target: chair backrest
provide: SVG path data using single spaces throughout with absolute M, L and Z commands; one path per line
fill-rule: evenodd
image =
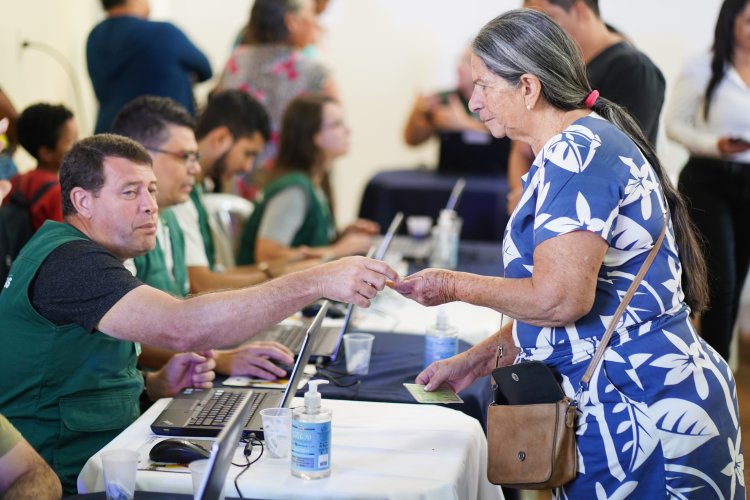
M 235 257 L 239 248 L 246 220 L 252 212 L 254 207 L 253 203 L 237 195 L 222 193 L 206 193 L 204 197 L 204 202 L 208 215 L 214 238 L 214 244 L 217 263 L 227 268 L 235 267 Z

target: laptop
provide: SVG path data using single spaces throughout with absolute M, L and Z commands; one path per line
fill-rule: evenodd
M 349 327 L 353 311 L 353 304 L 347 304 L 342 325 L 333 327 L 323 327 L 313 343 L 312 354 L 316 362 L 323 363 L 335 361 L 344 335 Z M 282 323 L 273 326 L 254 337 L 253 340 L 268 340 L 278 342 L 288 347 L 292 352 L 296 353 L 300 352 L 300 347 L 305 330 L 305 326 L 297 324 L 290 324 Z M 401 224 L 404 218 L 403 212 L 398 212 L 390 224 L 386 233 L 377 246 L 373 246 L 366 256 L 379 260 L 382 260 Z
M 428 237 L 420 240 L 416 240 L 410 236 L 396 236 L 391 247 L 392 251 L 400 255 L 405 259 L 420 262 L 428 261 L 432 253 L 432 240 Z M 445 208 L 447 210 L 456 210 L 464 190 L 466 183 L 465 178 L 459 178 L 454 185 Z
M 225 425 L 212 445 L 208 466 L 208 473 L 206 474 L 195 498 L 202 500 L 211 500 L 219 498 L 224 487 L 234 454 L 242 436 L 244 426 L 243 423 L 248 421 L 252 407 L 252 391 L 244 391 L 246 395 Z
M 290 407 L 311 354 L 313 342 L 319 331 L 329 305 L 326 300 L 305 334 L 300 353 L 297 357 L 285 388 L 244 389 L 238 388 L 185 389 L 177 395 L 173 399 L 151 425 L 151 429 L 156 435 L 207 437 L 217 436 L 245 400 L 249 399 L 250 415 L 244 428 L 243 437 L 253 433 L 260 439 L 263 439 L 263 430 L 260 412 L 263 408 Z

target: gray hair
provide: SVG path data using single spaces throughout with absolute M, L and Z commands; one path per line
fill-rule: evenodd
M 483 27 L 472 43 L 472 50 L 475 56 L 479 57 L 488 69 L 511 84 L 517 86 L 523 74 L 531 74 L 540 80 L 542 96 L 549 104 L 563 111 L 586 108 L 584 102 L 591 90 L 583 60 L 576 44 L 553 20 L 543 13 L 529 9 L 515 9 L 498 16 Z M 638 125 L 626 110 L 603 97 L 598 97 L 591 109 L 620 129 L 633 141 L 656 172 L 669 207 L 681 260 L 685 270 L 691 271 L 682 273 L 682 284 L 687 302 L 696 314 L 706 308 L 708 294 L 705 264 L 694 226 L 689 216 L 684 199 L 672 185 L 654 150 Z
M 499 16 L 484 26 L 474 40 L 472 46 L 473 53 L 481 59 L 487 68 L 513 85 L 518 85 L 521 76 L 526 73 L 534 75 L 540 80 L 544 97 L 551 105 L 566 111 L 583 107 L 584 101 L 590 90 L 585 67 L 577 47 L 561 28 L 545 15 L 537 11 L 528 9 L 516 9 Z

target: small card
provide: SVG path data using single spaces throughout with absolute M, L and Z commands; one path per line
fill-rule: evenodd
M 424 390 L 425 385 L 404 383 L 403 385 L 415 399 L 418 403 L 443 404 L 450 404 L 463 403 L 463 401 L 457 394 L 447 387 L 440 387 L 432 391 L 428 392 Z

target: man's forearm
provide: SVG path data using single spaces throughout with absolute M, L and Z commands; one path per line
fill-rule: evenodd
M 44 463 L 40 463 L 18 478 L 2 496 L 3 500 L 20 500 L 35 499 L 44 500 L 61 498 L 62 492 L 60 482 L 54 472 Z

